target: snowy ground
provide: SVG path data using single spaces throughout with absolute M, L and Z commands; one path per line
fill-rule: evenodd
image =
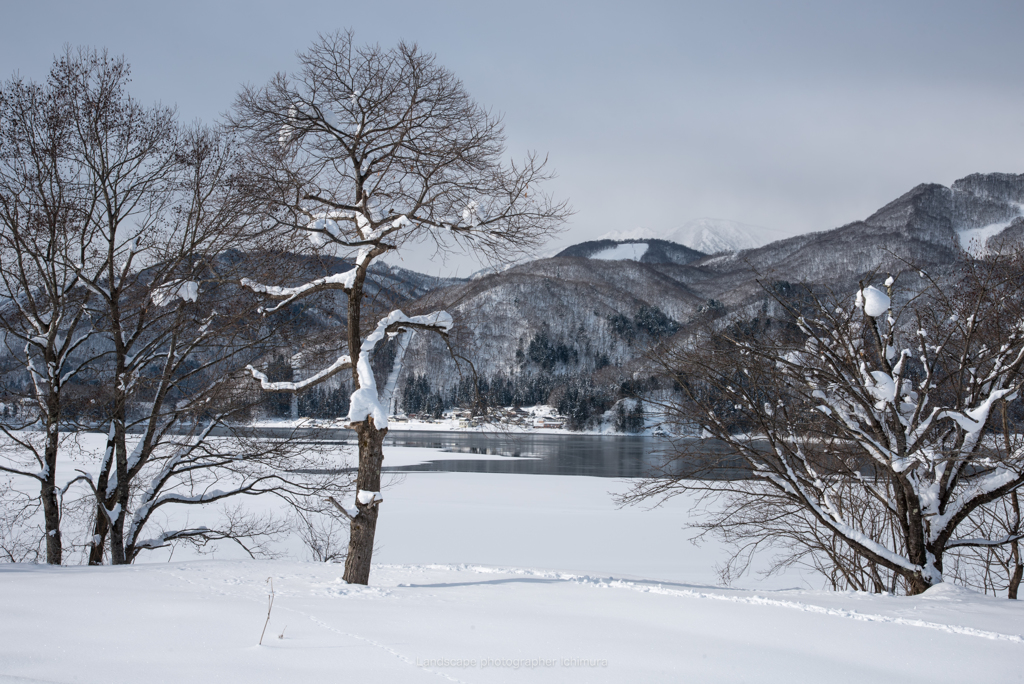
M 3 623 L 0 627 L 0 682 L 103 682 L 336 682 L 340 681 L 583 682 L 1018 682 L 1024 639 L 1017 635 L 1024 613 L 1017 604 L 954 591 L 938 591 L 913 599 L 801 591 L 773 592 L 733 591 L 691 584 L 632 581 L 602 576 L 458 565 L 384 565 L 376 567 L 371 588 L 344 585 L 338 566 L 280 561 L 201 561 L 114 568 L 0 567 Z M 263 645 L 256 645 L 266 617 L 268 577 L 273 577 L 276 597 Z
M 797 573 L 762 582 L 750 577 L 739 590 L 715 586 L 714 564 L 723 556 L 720 548 L 691 546 L 683 526 L 689 506 L 683 499 L 653 510 L 615 508 L 608 490 L 621 491 L 628 483 L 598 478 L 460 473 L 413 473 L 397 478 L 384 493 L 371 587 L 352 587 L 340 581 L 341 566 L 297 561 L 244 561 L 228 546 L 210 559 L 190 558 L 180 549 L 169 563 L 154 553 L 147 563 L 117 568 L 0 566 L 0 682 L 247 682 L 543 682 L 907 682 L 1024 681 L 1024 606 L 943 585 L 916 599 L 818 591 Z M 407 447 L 388 454 L 389 466 L 431 456 Z M 268 577 L 277 593 L 262 647 L 257 644 L 267 613 Z M 288 549 L 301 558 L 301 546 Z

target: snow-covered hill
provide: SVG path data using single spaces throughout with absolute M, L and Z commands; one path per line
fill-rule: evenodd
M 784 232 L 724 219 L 708 218 L 700 218 L 689 221 L 681 226 L 663 231 L 657 231 L 641 227 L 623 231 L 613 231 L 598 238 L 618 241 L 631 240 L 660 239 L 674 242 L 707 254 L 711 254 L 756 248 L 791 236 Z
M 961 247 L 976 256 L 1016 243 L 1021 243 L 1021 233 L 1024 228 L 1024 175 L 1004 174 L 974 174 L 954 182 L 950 190 L 953 206 L 953 226 Z

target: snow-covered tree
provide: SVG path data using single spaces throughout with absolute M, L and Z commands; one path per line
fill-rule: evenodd
M 279 75 L 262 87 L 248 87 L 241 92 L 229 122 L 249 143 L 250 192 L 264 202 L 270 220 L 294 234 L 306 235 L 317 246 L 337 248 L 353 258 L 351 270 L 292 287 L 247 280 L 242 283 L 279 303 L 266 312 L 270 313 L 317 292 L 340 289 L 347 297 L 345 340 L 348 352 L 322 370 L 299 382 L 273 382 L 255 368 L 253 374 L 267 391 L 300 391 L 344 370 L 350 371 L 354 388 L 347 421 L 359 436 L 358 492 L 354 505 L 340 507 L 350 519 L 350 541 L 344 578 L 351 583 L 367 583 L 379 504 L 382 444 L 388 425 L 387 411 L 410 337 L 417 330 L 447 335 L 453 320 L 443 310 L 408 316 L 400 311 L 374 312 L 363 291 L 370 263 L 401 248 L 432 249 L 441 255 L 464 247 L 497 259 L 528 252 L 543 242 L 567 214 L 567 205 L 553 202 L 539 187 L 550 175 L 542 160 L 531 154 L 520 164 L 502 162 L 505 146 L 501 120 L 475 103 L 452 72 L 436 64 L 433 56 L 403 42 L 391 49 L 354 45 L 352 33 L 324 35 L 299 57 L 301 67 L 294 76 Z M 379 387 L 369 362 L 376 346 L 388 337 L 397 345 L 394 364 L 384 386 Z
M 952 548 L 1008 545 L 1020 538 L 1020 529 L 988 538 L 974 536 L 979 527 L 965 522 L 983 507 L 1006 497 L 1024 485 L 1024 452 L 1016 442 L 998 436 L 1019 432 L 1019 397 L 1024 359 L 1024 289 L 1018 256 L 966 263 L 958 274 L 932 283 L 924 272 L 908 271 L 877 286 L 863 284 L 854 296 L 776 298 L 789 319 L 756 328 L 732 325 L 689 338 L 658 359 L 663 369 L 681 387 L 683 399 L 668 407 L 679 421 L 698 425 L 748 464 L 753 481 L 708 483 L 680 478 L 679 464 L 690 477 L 699 458 L 712 465 L 700 442 L 683 446 L 663 478 L 649 480 L 633 492 L 632 499 L 671 494 L 683 488 L 701 488 L 726 495 L 724 512 L 712 525 L 747 549 L 762 543 L 797 543 L 798 553 L 824 554 L 835 571 L 869 579 L 839 582 L 878 591 L 901 587 L 914 595 L 943 580 L 943 558 Z

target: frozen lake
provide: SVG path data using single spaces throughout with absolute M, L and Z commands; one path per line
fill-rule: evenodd
M 388 433 L 385 442 L 385 470 L 395 472 L 451 472 L 554 475 L 618 478 L 636 478 L 655 474 L 673 448 L 671 440 L 661 437 L 622 435 L 463 432 L 397 430 Z M 736 460 L 727 458 L 720 444 L 710 441 L 687 440 L 683 442 L 688 448 L 698 446 L 702 456 L 693 456 L 675 467 L 680 474 L 694 475 L 713 462 L 715 466 L 700 475 L 717 479 L 737 479 L 745 477 L 747 472 Z M 436 456 L 417 464 L 389 465 L 388 447 L 427 449 L 437 452 Z M 347 430 L 309 430 L 309 436 L 321 443 L 355 444 L 354 434 Z M 285 432 L 301 435 L 304 430 L 261 428 L 267 435 L 284 436 Z

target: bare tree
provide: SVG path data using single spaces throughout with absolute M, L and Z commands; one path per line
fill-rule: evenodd
M 964 521 L 962 537 L 955 545 L 951 545 L 948 574 L 964 585 L 995 594 L 1005 591 L 1009 599 L 1017 599 L 1020 585 L 1024 575 L 1024 558 L 1021 551 L 1021 540 L 1024 536 L 1019 492 L 1015 489 L 1009 495 L 978 508 Z M 1012 419 L 1004 402 L 1000 407 L 997 438 L 1001 443 L 1006 454 L 1022 450 L 1019 422 Z
M 58 110 L 66 126 L 60 162 L 74 173 L 68 190 L 77 211 L 74 225 L 53 223 L 57 239 L 40 239 L 51 251 L 39 257 L 40 268 L 59 271 L 66 280 L 55 289 L 74 292 L 78 299 L 66 307 L 73 322 L 89 321 L 88 335 L 59 340 L 70 324 L 65 319 L 55 334 L 54 354 L 71 355 L 62 345 L 82 345 L 84 374 L 100 391 L 86 417 L 108 428 L 106 449 L 95 470 L 82 469 L 73 481 L 87 485 L 95 509 L 90 562 L 101 563 L 107 547 L 113 564 L 129 563 L 142 551 L 182 540 L 253 539 L 262 525 L 270 531 L 278 523 L 236 514 L 221 526 L 175 527 L 154 532 L 154 513 L 173 505 L 203 506 L 238 495 L 275 494 L 300 504 L 304 497 L 341 491 L 336 484 L 292 473 L 300 467 L 296 450 L 287 442 L 251 439 L 244 434 L 231 434 L 230 418 L 244 415 L 250 407 L 231 379 L 264 353 L 275 332 L 253 315 L 259 300 L 237 284 L 240 249 L 259 249 L 262 226 L 242 219 L 253 214 L 236 191 L 239 159 L 227 137 L 200 126 L 182 129 L 170 108 L 142 106 L 125 91 L 130 71 L 125 61 L 96 51 L 69 51 L 54 64 L 49 83 L 59 95 Z M 32 323 L 44 313 L 22 307 L 17 313 Z M 49 421 L 46 434 L 57 433 L 59 412 Z M 71 249 L 61 248 L 68 235 L 75 236 Z M 42 339 L 39 354 L 46 354 L 51 343 Z M 50 363 L 47 377 L 56 377 L 57 363 Z M 18 289 L 17 301 L 32 301 Z M 25 445 L 32 441 L 12 431 Z
M 747 462 L 756 481 L 741 488 L 725 484 L 747 514 L 725 521 L 739 537 L 768 539 L 774 527 L 792 530 L 789 537 L 830 559 L 827 563 L 862 579 L 846 581 L 850 587 L 869 584 L 877 591 L 893 585 L 881 573 L 890 573 L 908 593 L 917 594 L 942 580 L 944 554 L 960 546 L 1007 546 L 1021 537 L 1019 531 L 979 539 L 967 533 L 971 516 L 1015 493 L 1024 483 L 1024 451 L 995 437 L 1002 408 L 1013 408 L 1021 387 L 1024 344 L 1020 255 L 983 262 L 965 261 L 961 272 L 943 284 L 928 281 L 926 274 L 908 271 L 900 279 L 924 279 L 927 286 L 903 306 L 892 306 L 897 281 L 890 276 L 881 290 L 864 284 L 855 297 L 813 296 L 795 302 L 776 295 L 776 302 L 788 315 L 768 328 L 733 326 L 685 340 L 660 357 L 661 369 L 679 385 L 683 399 L 666 407 L 681 421 L 701 427 Z M 645 481 L 627 499 L 664 495 L 693 486 L 689 480 L 671 476 Z
M 116 492 L 121 505 L 113 510 L 98 510 L 97 518 L 112 520 L 116 537 L 123 529 L 130 480 L 128 454 L 125 448 L 127 401 L 132 387 L 131 346 L 139 331 L 130 329 L 128 321 L 135 309 L 141 309 L 145 293 L 132 286 L 142 266 L 140 254 L 159 243 L 158 225 L 171 198 L 175 167 L 174 151 L 178 133 L 172 109 L 160 107 L 145 109 L 125 92 L 130 69 L 123 59 L 109 58 L 105 53 L 69 50 L 54 64 L 49 81 L 61 94 L 61 105 L 69 127 L 65 162 L 76 169 L 75 199 L 81 208 L 81 223 L 90 240 L 81 244 L 79 253 L 65 257 L 82 287 L 90 292 L 93 315 L 104 328 L 101 352 L 112 359 L 113 371 L 109 386 L 110 426 L 107 454 L 98 476 L 98 490 Z M 98 522 L 95 538 L 104 539 L 107 526 Z M 114 551 L 114 562 L 123 562 L 122 553 Z M 116 463 L 116 476 L 112 478 L 110 463 Z M 123 548 L 118 537 L 115 547 Z
M 33 524 L 32 520 L 40 507 L 39 497 L 27 495 L 21 492 L 9 481 L 0 481 L 0 563 L 38 562 L 42 556 L 41 547 L 45 546 L 45 534 L 40 536 L 38 526 Z
M 950 550 L 946 564 L 947 574 L 961 584 L 995 595 L 1005 592 L 1008 598 L 1017 600 L 1021 580 L 1024 575 L 1024 560 L 1021 556 L 1020 541 L 1022 534 L 1020 503 L 1018 493 L 1014 492 L 1009 496 L 982 507 L 973 513 L 963 525 L 964 540 Z M 994 544 L 990 541 L 1008 539 L 1008 543 Z
M 78 270 L 72 265 L 90 245 L 94 227 L 84 222 L 84 207 L 79 195 L 81 171 L 70 159 L 75 122 L 69 114 L 67 93 L 56 76 L 57 66 L 46 86 L 15 78 L 0 86 L 0 299 L 0 331 L 8 358 L 14 365 L 4 370 L 6 402 L 28 402 L 20 416 L 8 415 L 0 425 L 0 430 L 21 449 L 6 450 L 0 461 L 0 470 L 39 482 L 48 563 L 60 565 L 62 557 L 57 457 L 60 441 L 59 427 L 66 414 L 66 387 L 75 380 L 88 361 L 82 347 L 94 332 L 86 312 L 90 293 L 82 286 Z
M 346 557 L 348 534 L 347 516 L 340 514 L 331 503 L 332 499 L 310 500 L 304 509 L 295 509 L 293 528 L 307 549 L 312 560 L 319 562 L 339 562 Z
M 475 103 L 455 76 L 413 45 L 402 43 L 392 49 L 354 45 L 351 32 L 323 36 L 299 56 L 301 68 L 294 76 L 278 75 L 262 88 L 247 87 L 240 93 L 229 123 L 246 138 L 250 149 L 251 187 L 278 226 L 323 245 L 332 245 L 355 258 L 351 270 L 294 287 L 243 281 L 255 291 L 280 301 L 268 314 L 314 293 L 337 289 L 347 295 L 346 338 L 348 353 L 308 379 L 296 383 L 272 382 L 255 368 L 253 373 L 267 391 L 299 391 L 344 370 L 350 370 L 354 388 L 348 422 L 358 435 L 359 459 L 355 505 L 341 508 L 350 519 L 350 539 L 344 578 L 351 583 L 367 584 L 378 512 L 383 439 L 387 429 L 387 401 L 393 392 L 409 338 L 415 329 L 447 334 L 452 318 L 443 311 L 408 317 L 400 311 L 378 312 L 364 310 L 366 273 L 372 262 L 409 244 L 429 244 L 442 254 L 456 248 L 468 248 L 498 259 L 527 252 L 544 241 L 569 213 L 565 204 L 553 202 L 539 187 L 551 176 L 542 160 L 531 154 L 521 165 L 503 163 L 504 137 L 501 120 Z M 396 337 L 397 354 L 385 388 L 379 389 L 370 364 L 371 353 L 384 338 Z

